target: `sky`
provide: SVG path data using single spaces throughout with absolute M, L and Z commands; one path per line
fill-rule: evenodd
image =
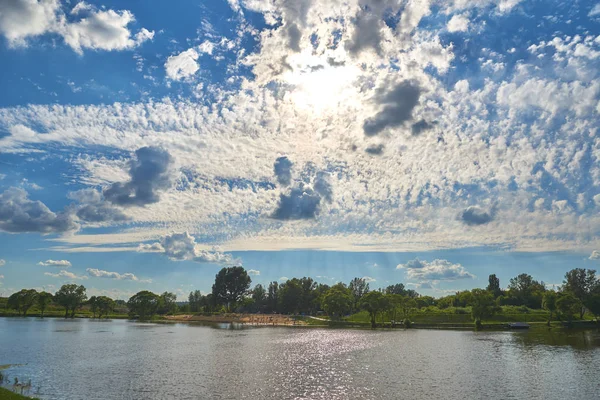
M 489 273 L 495 273 L 506 288 L 510 278 L 524 272 L 552 287 L 561 284 L 565 272 L 576 267 L 597 269 L 600 260 L 600 5 L 597 1 L 490 0 L 287 0 L 123 1 L 0 0 L 0 296 L 26 288 L 54 291 L 66 282 L 85 284 L 89 294 L 124 299 L 141 290 L 172 291 L 183 301 L 191 290 L 210 292 L 215 275 L 223 266 L 244 265 L 256 284 L 307 276 L 327 285 L 363 276 L 373 289 L 401 282 L 423 294 L 439 297 L 460 290 L 486 286 Z

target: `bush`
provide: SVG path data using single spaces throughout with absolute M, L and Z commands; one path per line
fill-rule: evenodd
M 412 322 L 408 318 L 403 321 L 403 323 L 404 327 L 408 329 L 411 328 L 412 324 Z

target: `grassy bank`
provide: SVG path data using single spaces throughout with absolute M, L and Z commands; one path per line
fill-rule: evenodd
M 0 387 L 0 400 L 16 400 L 31 399 L 35 399 L 31 397 L 29 397 L 15 393 L 5 388 Z

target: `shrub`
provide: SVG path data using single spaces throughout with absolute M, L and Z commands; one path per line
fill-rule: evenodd
M 411 328 L 412 324 L 412 322 L 408 318 L 403 321 L 404 327 L 408 329 Z

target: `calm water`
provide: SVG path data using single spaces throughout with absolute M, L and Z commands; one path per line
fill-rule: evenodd
M 331 330 L 324 329 L 262 328 L 231 330 L 205 326 L 142 324 L 125 321 L 108 321 L 0 318 L 0 364 L 24 364 L 2 371 L 11 378 L 17 376 L 22 381 L 32 380 L 31 394 L 44 399 L 367 399 L 453 399 L 476 398 L 503 399 L 600 399 L 600 332 L 553 333 L 515 332 L 476 333 L 472 332 L 412 330 L 406 331 Z

